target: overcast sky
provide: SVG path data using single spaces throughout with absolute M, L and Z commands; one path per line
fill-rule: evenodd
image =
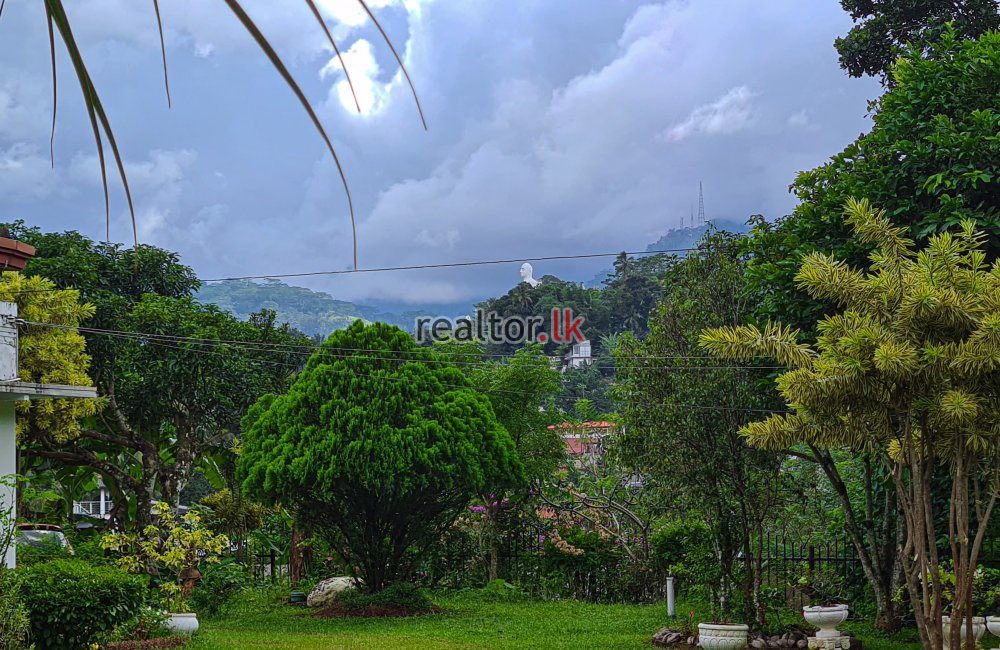
M 788 213 L 795 204 L 787 189 L 797 171 L 819 165 L 868 128 L 867 101 L 879 93 L 875 81 L 850 79 L 839 69 L 832 42 L 851 27 L 837 0 L 698 0 L 643 3 L 625 0 L 369 0 L 408 65 L 430 126 L 423 132 L 415 105 L 390 52 L 354 0 L 319 1 L 343 50 L 364 111 L 357 114 L 341 70 L 303 1 L 244 0 L 248 11 L 285 57 L 335 141 L 350 183 L 357 210 L 360 266 L 366 267 L 642 249 L 689 214 L 703 180 L 708 218 L 743 219 L 758 212 L 772 218 Z M 72 0 L 70 18 L 126 159 L 142 241 L 178 251 L 202 278 L 350 268 L 351 244 L 347 203 L 332 161 L 300 105 L 221 0 L 161 0 L 174 108 L 167 110 L 152 3 L 133 0 Z M 105 237 L 104 204 L 92 135 L 65 52 L 59 47 L 59 105 L 54 170 L 47 152 L 52 105 L 44 4 L 30 0 L 8 0 L 0 24 L 0 220 L 21 218 L 46 230 L 76 229 L 98 240 Z M 516 263 L 497 267 L 344 276 L 293 281 L 345 300 L 458 304 L 505 292 L 520 279 Z M 536 273 L 586 280 L 608 260 L 590 263 L 536 263 Z M 112 182 L 112 240 L 130 243 L 132 237 L 120 183 Z

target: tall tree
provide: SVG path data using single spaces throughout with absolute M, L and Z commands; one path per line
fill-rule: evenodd
M 57 287 L 73 287 L 94 307 L 85 323 L 86 349 L 91 357 L 90 374 L 106 404 L 100 418 L 89 420 L 72 439 L 58 436 L 56 430 L 38 429 L 26 450 L 26 458 L 94 468 L 117 495 L 115 519 L 133 519 L 140 525 L 150 520 L 150 501 L 161 498 L 175 504 L 196 463 L 227 456 L 225 449 L 239 432 L 239 419 L 261 394 L 283 388 L 306 357 L 296 345 L 308 341 L 274 322 L 273 314 L 261 314 L 246 324 L 215 308 L 197 304 L 190 296 L 199 285 L 191 269 L 181 264 L 175 254 L 147 245 L 125 249 L 113 244 L 97 244 L 76 232 L 44 233 L 16 222 L 12 227 L 16 237 L 37 247 L 37 256 L 30 261 L 26 272 L 49 278 Z
M 829 255 L 814 253 L 806 257 L 796 279 L 815 298 L 837 304 L 838 312 L 821 320 L 815 348 L 799 342 L 792 328 L 769 323 L 763 330 L 747 325 L 706 330 L 701 345 L 721 357 L 744 360 L 767 354 L 794 368 L 780 375 L 776 383 L 791 412 L 744 425 L 742 431 L 755 446 L 778 450 L 802 443 L 821 448 L 877 449 L 887 457 L 907 529 L 901 561 L 923 648 L 943 648 L 941 614 L 947 588 L 939 576 L 944 553 L 954 562 L 955 578 L 950 647 L 959 647 L 960 621 L 968 625 L 968 648 L 975 648 L 971 625 L 972 588 L 979 553 L 1000 488 L 1000 389 L 997 379 L 1000 357 L 997 325 L 1000 321 L 1000 263 L 988 264 L 983 247 L 987 239 L 967 220 L 958 235 L 937 234 L 917 253 L 904 228 L 893 226 L 883 211 L 875 211 L 867 202 L 850 201 L 846 208 L 846 220 L 862 241 L 875 247 L 868 273 L 850 268 Z M 937 481 L 951 489 L 946 508 L 932 498 Z M 947 521 L 947 536 L 938 523 Z
M 720 606 L 760 625 L 764 623 L 764 608 L 758 597 L 763 578 L 760 548 L 753 541 L 759 538 L 782 497 L 780 475 L 783 455 L 747 447 L 738 430 L 751 419 L 754 409 L 773 409 L 775 400 L 765 382 L 767 372 L 749 367 L 724 367 L 698 359 L 698 337 L 703 327 L 741 324 L 751 316 L 754 298 L 746 289 L 744 276 L 747 259 L 740 251 L 738 235 L 710 231 L 694 253 L 676 260 L 666 276 L 660 303 L 649 319 L 650 335 L 644 342 L 626 335 L 618 347 L 616 397 L 623 406 L 625 432 L 617 452 L 626 465 L 652 480 L 672 502 L 700 513 L 711 530 L 724 581 L 714 593 Z
M 863 265 L 871 248 L 853 236 L 841 217 L 847 199 L 867 199 L 884 209 L 894 222 L 908 229 L 908 235 L 917 240 L 956 227 L 963 219 L 971 219 L 988 234 L 987 253 L 990 258 L 1000 256 L 1000 141 L 995 137 L 1000 128 L 1000 34 L 991 31 L 976 41 L 964 40 L 952 28 L 930 47 L 935 56 L 927 58 L 912 50 L 895 67 L 896 85 L 873 104 L 873 128 L 821 167 L 799 174 L 792 188 L 800 202 L 791 216 L 772 225 L 759 219 L 748 243 L 748 274 L 762 298 L 759 317 L 779 320 L 808 334 L 828 307 L 800 291 L 793 279 L 804 256 L 813 251 L 829 252 L 848 263 Z
M 986 31 L 1000 27 L 1000 17 L 997 0 L 841 0 L 841 5 L 850 15 L 855 25 L 846 36 L 835 39 L 835 46 L 839 54 L 841 67 L 854 77 L 867 75 L 880 77 L 884 83 L 892 83 L 892 66 L 901 52 L 911 46 L 923 54 L 931 55 L 935 52 L 930 46 L 951 24 L 961 38 L 977 38 Z
M 488 577 L 490 581 L 497 579 L 500 536 L 502 532 L 502 519 L 504 515 L 525 509 L 538 487 L 550 478 L 565 458 L 565 446 L 558 432 L 547 429 L 552 417 L 544 410 L 549 398 L 558 390 L 560 373 L 552 368 L 548 358 L 536 344 L 518 349 L 512 357 L 468 366 L 467 374 L 473 386 L 488 396 L 498 421 L 509 433 L 524 471 L 525 482 L 479 495 L 485 507 L 488 528 L 489 552 Z

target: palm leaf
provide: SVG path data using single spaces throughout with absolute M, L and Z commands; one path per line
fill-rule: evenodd
M 354 86 L 340 50 L 313 0 L 305 0 L 320 25 L 324 31 L 337 56 L 339 62 L 343 70 L 358 112 L 361 113 L 361 108 Z
M 52 121 L 50 136 L 50 164 L 54 170 L 54 141 L 56 126 L 57 102 L 57 73 L 55 43 L 54 30 L 51 11 L 47 3 L 45 6 L 46 12 L 50 52 L 52 83 L 53 102 Z M 0 1 L 0 11 L 2 11 L 2 1 Z
M 61 0 L 45 0 L 49 18 L 55 25 L 67 50 L 83 92 L 84 103 L 90 119 L 97 146 L 105 201 L 108 237 L 110 241 L 110 205 L 104 149 L 101 134 L 101 128 L 98 124 L 99 118 L 118 167 L 128 201 L 136 245 L 137 241 L 135 213 L 121 155 L 113 136 L 110 125 L 72 32 L 71 26 Z
M 154 11 L 156 16 L 158 30 L 161 48 L 161 55 L 163 67 L 164 80 L 166 96 L 168 105 L 168 109 L 171 108 L 171 100 L 167 66 L 164 34 L 158 0 L 153 0 Z
M 411 78 L 401 58 L 387 34 L 373 13 L 364 0 L 358 0 L 381 34 L 392 52 L 402 71 L 408 83 L 414 98 L 424 129 L 427 130 L 427 124 L 420 101 Z
M 319 132 L 334 160 L 347 197 L 352 229 L 354 267 L 357 269 L 357 245 L 356 222 L 352 199 L 344 170 L 329 137 L 305 95 L 274 49 L 242 7 L 238 0 L 225 0 L 226 3 L 251 35 L 297 97 Z

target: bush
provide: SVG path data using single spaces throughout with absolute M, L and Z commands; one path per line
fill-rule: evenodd
M 38 650 L 85 650 L 103 635 L 110 633 L 117 624 L 138 614 L 144 606 L 145 585 L 142 579 L 111 567 L 94 567 L 80 560 L 56 560 L 18 570 L 17 574 L 24 603 L 28 609 L 32 638 Z
M 704 599 L 709 598 L 721 579 L 720 565 L 712 546 L 713 533 L 709 527 L 697 520 L 681 520 L 672 522 L 656 531 L 651 538 L 652 552 L 658 569 L 665 574 L 674 576 L 679 582 L 677 588 Z
M 345 609 L 352 611 L 364 610 L 370 607 L 403 609 L 413 613 L 430 613 L 433 609 L 433 604 L 429 597 L 420 589 L 412 584 L 404 583 L 398 583 L 388 587 L 381 591 L 373 594 L 366 592 L 352 589 L 339 594 L 337 600 Z
M 69 559 L 71 556 L 68 549 L 53 535 L 47 535 L 33 543 L 18 544 L 16 549 L 17 561 L 18 566 L 30 566 L 59 559 Z
M 520 602 L 530 600 L 530 596 L 515 585 L 509 583 L 501 579 L 497 579 L 488 583 L 484 588 L 466 591 L 468 600 L 476 602 L 493 603 Z
M 28 642 L 30 623 L 26 610 L 20 598 L 19 592 L 11 577 L 0 567 L 0 650 L 25 650 L 29 647 Z
M 224 604 L 249 585 L 250 582 L 243 567 L 232 559 L 228 559 L 217 565 L 210 565 L 205 571 L 201 581 L 194 590 L 190 600 L 194 609 L 198 614 L 208 617 L 218 614 Z

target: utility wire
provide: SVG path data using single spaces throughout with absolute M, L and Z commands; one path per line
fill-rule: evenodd
M 177 343 L 187 343 L 192 345 L 213 346 L 224 345 L 248 351 L 271 351 L 308 354 L 323 350 L 321 344 L 308 344 L 274 343 L 258 341 L 229 340 L 93 328 L 79 327 L 31 321 L 23 321 L 30 326 L 53 328 L 141 341 Z M 422 348 L 414 350 L 392 350 L 376 348 L 359 348 L 339 347 L 334 350 L 324 349 L 324 356 L 332 356 L 337 353 L 359 353 L 370 359 L 393 361 L 409 361 L 439 363 L 449 363 L 457 365 L 488 366 L 490 361 L 469 361 L 425 358 L 428 350 L 447 356 L 464 357 L 477 357 L 484 356 L 508 359 L 513 355 L 471 353 L 433 348 Z M 766 370 L 787 370 L 788 366 L 707 365 L 690 366 L 662 365 L 660 366 L 642 366 L 647 369 L 704 370 L 739 369 Z M 630 360 L 642 361 L 657 360 L 716 360 L 714 356 L 651 355 L 629 357 Z M 394 356 L 373 356 L 370 352 Z M 349 358 L 352 354 L 343 354 L 337 358 Z M 415 358 L 408 358 L 404 355 L 419 355 Z
M 99 332 L 105 335 L 136 340 L 142 340 L 154 345 L 171 349 L 198 354 L 227 357 L 232 356 L 226 351 L 200 348 L 187 348 L 182 346 L 183 341 L 157 339 L 155 334 L 151 336 L 140 333 L 106 330 Z M 674 404 L 670 406 L 700 410 L 754 413 L 788 413 L 788 411 L 712 405 Z M 530 392 L 483 388 L 470 385 L 460 385 L 441 383 L 445 387 L 455 389 L 470 389 L 489 394 L 506 394 L 524 397 L 534 395 Z M 398 381 L 406 382 L 406 378 L 384 375 L 372 375 L 356 372 L 347 368 L 340 369 L 330 368 L 331 371 L 375 380 Z M 251 363 L 259 363 L 276 367 L 282 367 L 297 371 L 302 370 L 303 364 L 264 359 L 253 359 Z M 27 321 L 29 325 L 67 329 L 77 329 L 70 326 Z M 570 400 L 574 403 L 583 397 L 569 395 L 556 395 L 551 397 L 556 400 Z M 324 356 L 332 356 L 339 359 L 348 359 L 358 355 L 337 355 L 331 350 L 326 350 Z M 369 350 L 375 352 L 393 352 L 385 350 Z M 754 368 L 742 366 L 733 366 L 733 368 Z M 401 360 L 397 358 L 387 358 L 391 361 Z M 425 359 L 418 361 L 435 361 Z M 211 339 L 198 339 L 204 341 Z

